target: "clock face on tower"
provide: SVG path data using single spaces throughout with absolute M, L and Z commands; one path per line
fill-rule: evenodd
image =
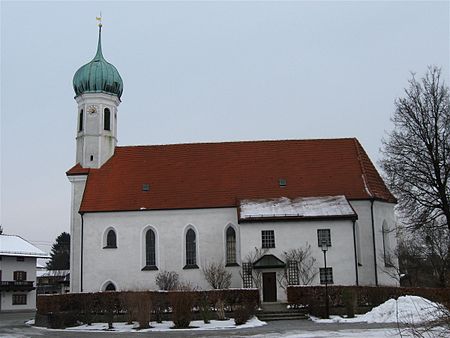
M 87 108 L 87 112 L 91 114 L 95 114 L 97 111 L 97 109 L 95 105 L 91 105 Z

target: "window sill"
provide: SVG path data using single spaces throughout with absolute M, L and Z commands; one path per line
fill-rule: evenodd
M 102 248 L 104 249 L 117 249 L 117 246 L 106 246 L 104 247 Z
M 182 268 L 185 269 L 198 269 L 200 268 L 196 265 L 198 264 L 193 264 L 189 265 L 186 265 Z
M 158 270 L 157 266 L 153 265 L 146 265 L 148 266 L 144 266 L 141 270 L 142 271 L 153 271 Z
M 238 263 L 234 262 L 235 263 L 227 263 L 225 266 L 227 267 L 240 266 Z

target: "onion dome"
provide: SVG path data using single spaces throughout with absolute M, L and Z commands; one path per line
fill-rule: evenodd
M 102 53 L 101 40 L 101 23 L 99 26 L 99 34 L 97 51 L 93 60 L 79 68 L 75 74 L 73 80 L 73 86 L 76 96 L 86 93 L 97 93 L 99 92 L 117 95 L 120 100 L 123 90 L 123 82 L 121 77 L 115 66 L 105 60 Z

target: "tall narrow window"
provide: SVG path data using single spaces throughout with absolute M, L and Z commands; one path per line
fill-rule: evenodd
M 106 248 L 117 248 L 117 243 L 116 234 L 114 230 L 109 230 L 107 234 L 106 243 L 105 249 Z
M 236 233 L 233 227 L 229 226 L 226 232 L 226 264 L 229 265 L 236 265 Z
M 146 267 L 156 267 L 156 251 L 155 234 L 153 230 L 149 229 L 146 233 Z
M 185 268 L 198 268 L 197 264 L 196 263 L 196 235 L 194 231 L 195 230 L 189 229 L 186 233 L 186 264 Z
M 104 130 L 111 130 L 111 126 L 110 119 L 111 117 L 110 110 L 109 108 L 105 108 L 104 111 Z
M 355 223 L 356 241 L 357 259 L 358 265 L 360 265 L 361 266 L 363 261 L 362 258 L 361 243 L 361 239 L 359 223 L 357 222 Z
M 80 133 L 83 129 L 83 110 L 82 108 L 79 114 L 79 131 Z
M 382 225 L 382 236 L 383 244 L 384 262 L 386 267 L 390 267 L 393 266 L 392 258 L 392 254 L 390 248 L 389 237 L 389 233 L 390 231 L 386 223 L 386 221 L 384 221 Z

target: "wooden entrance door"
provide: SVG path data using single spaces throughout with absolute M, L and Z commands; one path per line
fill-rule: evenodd
M 276 302 L 277 300 L 276 278 L 276 273 L 274 272 L 266 272 L 268 273 L 263 273 L 263 301 L 266 302 Z

